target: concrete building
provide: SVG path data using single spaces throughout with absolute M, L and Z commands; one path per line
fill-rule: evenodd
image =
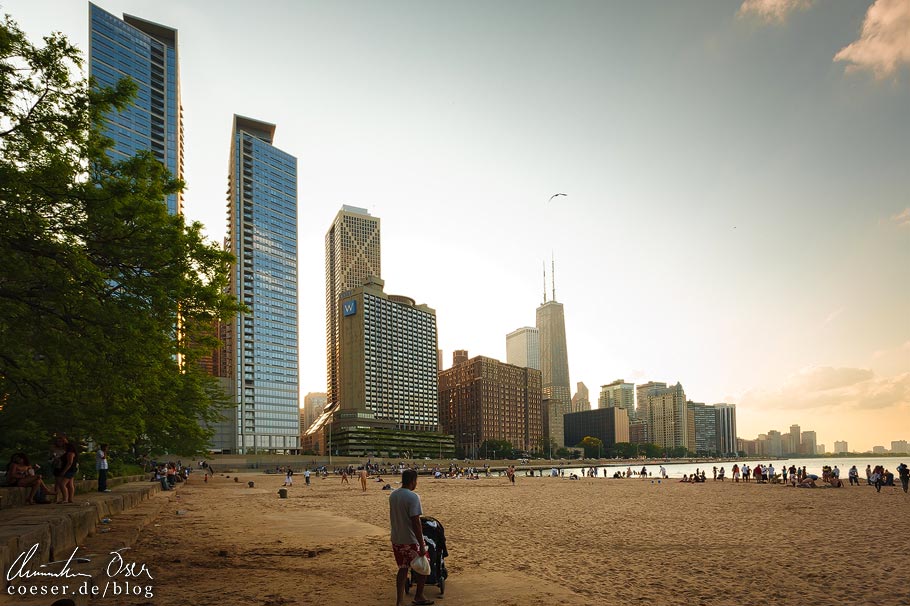
M 639 404 L 643 403 L 641 397 L 644 394 L 651 442 L 669 450 L 675 448 L 689 448 L 688 413 L 685 394 L 680 383 L 669 387 L 653 387 L 654 383 L 649 390 L 644 391 L 639 388 Z
M 715 418 L 715 427 L 717 443 L 717 454 L 723 456 L 736 455 L 740 450 L 737 444 L 736 404 L 723 403 L 714 404 Z
M 598 400 L 598 408 L 604 408 L 613 407 L 626 409 L 630 422 L 638 418 L 635 409 L 635 385 L 620 379 L 608 384 L 601 386 L 601 391 Z
M 834 454 L 843 454 L 849 452 L 848 445 L 847 441 L 834 441 Z
M 253 452 L 291 453 L 299 451 L 300 441 L 297 270 L 297 159 L 274 146 L 275 125 L 234 115 L 229 172 L 228 230 L 226 247 L 237 259 L 231 269 L 230 290 L 236 298 L 250 308 L 250 313 L 237 315 L 225 329 L 222 354 L 228 369 L 225 385 L 228 395 L 235 401 L 235 408 L 227 413 L 221 428 L 217 428 L 214 449 L 224 452 L 247 454 Z
M 688 401 L 687 405 L 689 442 L 689 449 L 700 456 L 710 456 L 717 454 L 717 415 L 714 407 L 699 403 Z
M 630 421 L 629 432 L 630 443 L 637 444 L 645 444 L 650 443 L 650 435 L 648 430 L 648 426 L 646 421 L 642 419 L 637 419 L 633 421 Z
M 105 116 L 104 134 L 115 142 L 108 154 L 115 160 L 122 160 L 132 157 L 139 151 L 149 151 L 178 179 L 184 179 L 183 147 L 184 143 L 183 114 L 180 98 L 180 76 L 178 58 L 178 34 L 176 29 L 126 14 L 122 20 L 89 2 L 89 18 L 90 22 L 88 64 L 90 77 L 94 78 L 99 87 L 115 88 L 119 80 L 125 77 L 131 78 L 138 88 L 136 96 L 121 111 L 113 110 Z M 165 201 L 169 214 L 180 214 L 182 210 L 182 193 L 168 195 Z
M 799 454 L 802 452 L 801 445 L 801 437 L 800 426 L 797 424 L 790 425 L 787 454 Z
M 338 404 L 340 352 L 339 333 L 339 302 L 343 294 L 364 285 L 370 277 L 381 278 L 380 218 L 371 216 L 367 209 L 344 205 L 338 212 L 325 236 L 326 339 L 327 371 L 327 401 L 334 409 Z
M 576 394 L 572 397 L 571 406 L 571 412 L 577 412 L 591 410 L 591 404 L 589 398 L 589 390 L 583 382 L 578 382 Z
M 897 441 L 891 441 L 891 447 L 890 452 L 893 454 L 910 454 L 910 448 L 908 448 L 908 440 L 899 440 Z
M 509 364 L 541 370 L 539 331 L 537 327 L 522 327 L 506 335 L 506 362 Z
M 651 381 L 643 384 L 640 384 L 635 388 L 636 392 L 637 408 L 635 418 L 642 420 L 649 424 L 649 435 L 650 433 L 650 412 L 649 408 L 650 396 L 667 387 L 666 383 Z
M 630 442 L 628 413 L 624 408 L 610 407 L 571 413 L 564 415 L 563 419 L 564 427 L 564 443 L 572 447 L 576 446 L 587 436 L 598 438 L 603 442 L 605 451 L 618 443 L 625 443 Z
M 801 434 L 801 454 L 805 454 L 811 456 L 817 454 L 817 439 L 815 431 L 803 431 Z
M 767 437 L 767 450 L 765 454 L 774 457 L 782 457 L 784 452 L 783 441 L 783 436 L 778 430 L 769 430 Z
M 543 437 L 550 440 L 555 444 L 555 448 L 561 448 L 566 446 L 564 432 L 564 427 L 563 416 L 570 412 L 568 408 L 564 403 L 554 400 L 543 398 L 541 407 L 542 411 L 542 419 Z M 549 457 L 552 453 L 546 451 L 542 454 Z
M 874 446 L 872 450 L 873 454 L 885 454 L 889 451 L 883 446 Z
M 439 414 L 443 433 L 454 435 L 455 445 L 461 453 L 468 453 L 488 440 L 504 440 L 510 442 L 515 449 L 527 452 L 537 449 L 543 434 L 541 400 L 541 374 L 539 370 L 503 363 L 490 357 L 478 356 L 468 359 L 465 351 L 465 359 L 439 374 Z M 478 456 L 491 456 L 495 453 L 480 452 Z
M 327 394 L 323 392 L 309 392 L 304 397 L 304 406 L 301 410 L 301 430 L 304 431 L 309 428 L 325 409 L 327 402 Z
M 818 455 L 822 455 L 827 454 L 826 446 L 823 444 L 818 444 L 816 448 L 816 454 Z

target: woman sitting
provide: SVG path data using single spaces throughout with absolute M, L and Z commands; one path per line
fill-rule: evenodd
M 41 490 L 46 494 L 55 494 L 48 490 L 41 477 L 35 473 L 30 464 L 27 455 L 22 452 L 13 454 L 7 467 L 7 485 L 26 488 L 31 488 L 27 500 L 27 504 L 34 504 L 36 496 Z

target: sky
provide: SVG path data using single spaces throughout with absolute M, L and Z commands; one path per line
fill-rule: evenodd
M 185 143 L 185 214 L 220 243 L 226 227 L 225 197 L 232 116 L 236 113 L 276 124 L 275 145 L 298 157 L 301 393 L 325 390 L 324 235 L 342 204 L 364 207 L 382 220 L 382 275 L 388 293 L 407 295 L 437 310 L 439 341 L 448 368 L 454 348 L 505 360 L 505 334 L 535 322 L 535 309 L 543 300 L 542 265 L 556 259 L 556 299 L 564 304 L 571 380 L 585 382 L 595 403 L 600 386 L 615 380 L 681 382 L 689 400 L 737 403 L 738 433 L 744 439 L 798 423 L 830 448 L 840 439 L 859 451 L 910 437 L 910 1 L 768 0 L 641 2 L 504 0 L 500 2 L 239 2 L 202 2 L 99 0 L 96 4 L 118 16 L 126 13 L 178 28 Z M 0 0 L 0 12 L 8 12 L 33 39 L 60 30 L 87 53 L 88 3 L 74 0 Z

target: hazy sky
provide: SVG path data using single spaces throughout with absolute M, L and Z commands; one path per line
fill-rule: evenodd
M 585 381 L 595 402 L 600 386 L 613 380 L 681 382 L 692 401 L 737 403 L 741 438 L 799 423 L 831 448 L 837 438 L 860 450 L 910 437 L 910 1 L 780 0 L 645 2 L 187 2 L 99 0 L 98 4 L 118 16 L 125 12 L 178 28 L 186 143 L 186 216 L 206 224 L 210 236 L 220 242 L 225 230 L 225 196 L 232 115 L 238 113 L 277 124 L 276 145 L 299 158 L 301 393 L 325 390 L 324 235 L 341 204 L 363 206 L 382 219 L 383 273 L 387 292 L 407 295 L 436 309 L 446 368 L 456 348 L 505 360 L 505 334 L 533 322 L 542 297 L 542 262 L 555 254 L 557 299 L 565 304 L 571 381 Z M 0 0 L 3 6 L 33 38 L 57 29 L 87 51 L 86 1 Z M 569 194 L 547 205 L 556 191 Z

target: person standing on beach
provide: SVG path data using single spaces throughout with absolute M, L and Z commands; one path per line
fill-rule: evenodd
M 867 485 L 872 485 L 872 472 L 871 465 L 867 465 L 866 472 L 867 481 Z
M 897 468 L 897 469 L 904 493 L 908 493 L 908 488 L 910 488 L 910 468 L 905 463 L 901 463 Z
M 415 493 L 418 475 L 415 470 L 407 469 L 402 472 L 401 487 L 392 492 L 389 497 L 390 513 L 391 539 L 394 555 L 398 569 L 396 578 L 397 606 L 404 606 L 406 582 L 411 563 L 416 557 L 427 557 L 427 548 L 424 540 L 420 516 L 423 514 L 420 497 Z M 426 599 L 423 593 L 426 577 L 415 571 L 416 589 L 413 604 L 419 606 L 432 605 L 434 601 Z
M 507 475 L 510 482 L 514 487 L 515 484 L 515 473 L 514 466 L 510 465 L 507 469 Z
M 305 484 L 308 488 L 310 485 L 310 479 L 311 475 L 310 470 L 306 467 L 304 474 Z
M 359 475 L 360 481 L 362 488 L 362 492 L 366 492 L 367 488 L 367 476 L 368 478 L 367 470 L 362 466 L 359 471 Z

